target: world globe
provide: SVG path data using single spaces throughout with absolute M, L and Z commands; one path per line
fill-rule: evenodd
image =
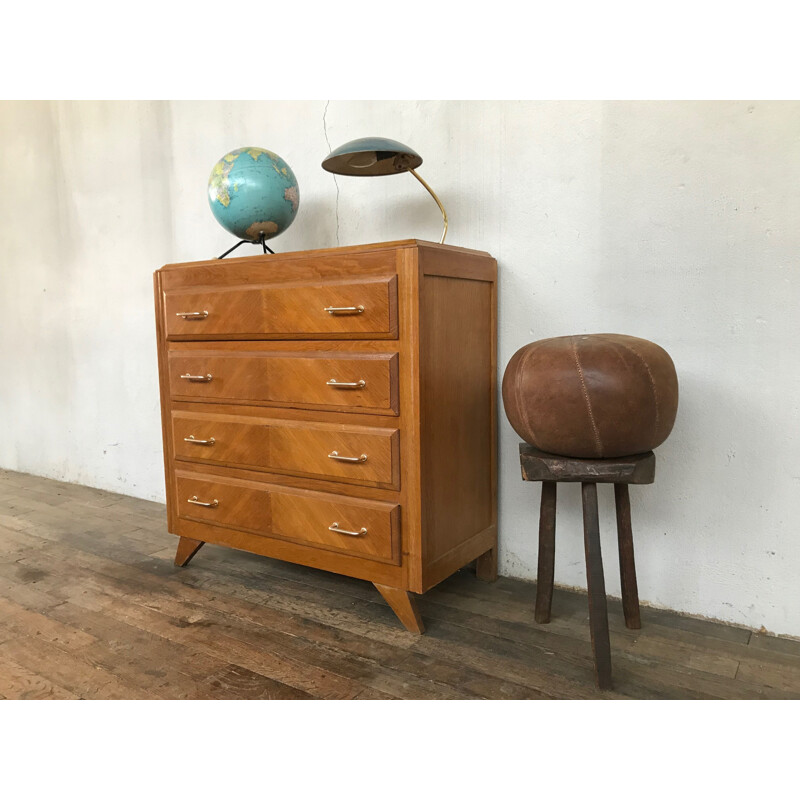
M 213 168 L 208 184 L 209 203 L 215 218 L 225 229 L 242 240 L 257 242 L 277 236 L 288 228 L 295 218 L 299 204 L 298 183 L 289 165 L 278 155 L 268 150 L 256 147 L 243 147 L 234 150 L 223 156 Z

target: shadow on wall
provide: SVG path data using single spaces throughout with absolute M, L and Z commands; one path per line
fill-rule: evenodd
M 756 600 L 748 591 L 748 575 L 752 576 L 752 592 L 770 589 L 756 577 L 767 569 L 769 547 L 776 551 L 780 542 L 765 515 L 779 489 L 779 482 L 752 473 L 751 451 L 770 452 L 781 444 L 776 431 L 768 423 L 770 412 L 742 393 L 730 391 L 702 374 L 681 370 L 679 356 L 676 360 L 680 389 L 680 402 L 675 427 L 666 442 L 656 450 L 657 464 L 655 485 L 648 491 L 631 493 L 634 530 L 642 596 L 657 605 L 730 618 L 721 608 L 715 613 L 714 606 L 721 605 L 747 619 L 746 607 Z M 764 420 L 758 442 L 752 442 L 752 420 Z M 752 496 L 742 499 L 740 488 L 744 482 L 752 486 Z M 724 542 L 715 533 L 722 525 L 729 533 Z M 709 449 L 707 442 L 717 442 L 719 446 Z M 693 608 L 679 608 L 688 604 L 693 597 Z
M 298 251 L 331 248 L 336 246 L 336 233 L 335 206 L 327 201 L 314 199 L 308 200 L 303 197 L 301 192 L 300 205 L 297 217 L 293 223 L 284 233 L 267 241 L 267 245 L 278 254 Z M 261 253 L 260 247 L 246 248 L 243 244 L 241 255 L 255 255 Z M 231 236 L 229 247 L 236 242 Z

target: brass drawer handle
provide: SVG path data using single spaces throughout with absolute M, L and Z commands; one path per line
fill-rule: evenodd
M 196 382 L 210 382 L 212 379 L 212 375 L 208 374 L 204 376 L 202 375 L 198 375 L 184 374 L 179 377 L 183 379 Z
M 198 320 L 207 318 L 210 313 L 206 310 L 202 311 L 188 312 L 177 312 L 176 316 L 182 317 L 186 320 Z
M 330 379 L 332 380 L 327 381 L 327 385 L 332 386 L 338 388 L 353 389 L 357 389 L 364 388 L 366 384 L 364 380 L 360 380 L 356 382 L 339 382 L 334 379 Z
M 209 439 L 205 440 L 201 439 L 197 439 L 192 435 L 183 439 L 186 442 L 202 445 L 215 445 L 215 440 L 213 437 Z
M 366 462 L 368 458 L 366 454 L 362 454 L 357 457 L 348 457 L 339 455 L 335 450 L 328 454 L 328 458 L 339 461 L 353 463 L 361 463 Z
M 351 531 L 339 528 L 338 522 L 334 522 L 331 526 L 329 526 L 328 530 L 339 533 L 347 535 L 356 537 L 364 535 L 368 532 L 363 526 L 359 532 Z
M 198 500 L 197 496 L 193 496 L 186 501 L 191 504 L 205 507 L 214 508 L 219 505 L 219 500 L 215 499 L 211 502 L 203 502 Z
M 366 310 L 362 304 L 357 306 L 345 307 L 326 307 L 322 309 L 332 315 L 355 315 L 363 313 Z

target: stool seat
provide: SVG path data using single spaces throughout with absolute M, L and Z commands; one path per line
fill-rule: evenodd
M 520 443 L 519 448 L 523 481 L 585 482 L 602 483 L 648 484 L 654 483 L 655 473 L 655 456 L 652 451 L 632 456 L 605 459 L 589 459 L 564 457 L 544 452 L 527 443 Z
M 637 630 L 641 625 L 634 557 L 628 484 L 649 484 L 655 481 L 655 456 L 653 452 L 607 459 L 591 459 L 567 457 L 544 452 L 527 443 L 520 443 L 520 460 L 523 480 L 542 482 L 539 524 L 539 547 L 535 615 L 536 622 L 547 624 L 550 620 L 554 579 L 555 535 L 557 484 L 561 482 L 581 482 L 590 628 L 597 684 L 602 689 L 612 689 L 610 645 L 604 577 L 600 543 L 596 483 L 610 483 L 614 486 L 623 609 L 626 627 Z

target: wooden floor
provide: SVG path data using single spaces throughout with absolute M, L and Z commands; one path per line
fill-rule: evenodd
M 209 545 L 205 546 L 186 569 L 172 566 L 177 538 L 166 533 L 163 505 L 20 474 L 0 471 L 0 698 L 240 699 L 468 699 L 639 698 L 643 699 L 800 698 L 800 642 L 763 635 L 744 629 L 642 608 L 643 629 L 626 631 L 619 602 L 610 601 L 610 617 L 615 691 L 603 693 L 594 688 L 585 594 L 556 590 L 551 624 L 538 626 L 533 620 L 534 584 L 503 578 L 492 584 L 480 583 L 469 570 L 461 571 L 419 600 L 427 631 L 422 637 L 406 632 L 370 583 Z

